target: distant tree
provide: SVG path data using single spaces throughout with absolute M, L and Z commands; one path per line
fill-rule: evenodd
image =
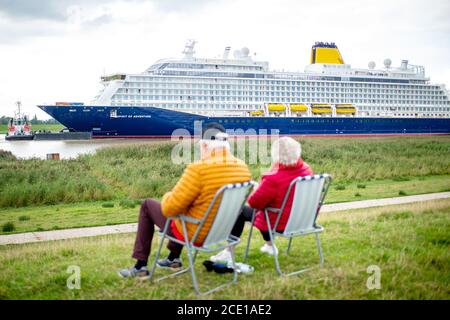
M 50 124 L 60 124 L 59 122 L 52 118 L 51 118 L 47 120 L 45 120 L 45 123 Z
M 33 118 L 30 120 L 31 124 L 59 124 L 59 122 L 52 118 L 46 120 L 42 120 L 38 119 L 36 113 Z M 4 116 L 0 116 L 0 123 L 1 125 L 5 125 L 8 124 L 11 118 L 12 117 Z
M 3 124 L 4 125 L 9 123 L 10 117 L 2 116 L 0 118 L 0 124 Z
M 39 122 L 38 118 L 37 120 L 37 115 L 35 114 L 33 118 L 31 120 L 31 124 L 38 124 Z

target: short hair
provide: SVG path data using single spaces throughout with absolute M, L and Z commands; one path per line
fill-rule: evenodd
M 203 127 L 202 133 L 202 137 L 201 141 L 206 144 L 207 150 L 219 149 L 224 148 L 228 150 L 230 149 L 230 145 L 228 141 L 228 135 L 225 129 L 221 124 L 214 122 L 208 123 Z
M 228 137 L 228 136 L 225 129 L 221 124 L 214 122 L 210 123 L 208 123 L 203 126 L 202 133 L 202 139 L 205 140 L 217 140 L 226 141 Z
M 300 159 L 301 155 L 301 144 L 297 141 L 290 137 L 282 137 L 273 142 L 271 149 L 271 154 L 273 162 L 277 162 L 283 165 L 292 165 L 296 163 Z

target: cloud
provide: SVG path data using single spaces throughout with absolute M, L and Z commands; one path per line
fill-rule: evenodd
M 37 1 L 29 0 L 0 0 L 0 12 L 12 19 L 39 19 L 63 21 L 67 19 L 67 14 L 66 10 L 68 6 L 77 1 L 63 0 L 58 1 L 52 0 L 41 0 Z
M 207 0 L 184 1 L 180 0 L 0 0 L 0 44 L 12 44 L 33 38 L 47 36 L 57 36 L 71 31 L 94 30 L 99 27 L 113 23 L 125 25 L 147 19 L 150 11 L 155 14 L 159 14 L 160 17 L 173 13 L 188 13 L 206 4 Z
M 83 28 L 94 28 L 99 27 L 103 25 L 109 24 L 109 23 L 113 22 L 113 18 L 112 14 L 108 13 L 106 13 L 92 19 L 89 19 L 83 22 Z
M 75 30 L 91 30 L 110 23 L 114 21 L 113 15 L 109 11 L 109 7 L 114 2 L 106 0 L 8 0 L 0 0 L 0 45 L 11 44 L 27 41 L 32 38 L 59 36 Z
M 53 36 L 53 37 L 62 35 L 65 31 L 56 25 L 58 24 L 52 23 L 46 23 L 45 25 L 38 23 L 27 23 L 25 24 L 17 23 L 12 24 L 3 22 L 0 19 L 0 46 L 5 45 L 14 45 L 19 43 L 23 40 L 31 38 Z
M 72 6 L 85 7 L 95 7 L 101 5 L 107 5 L 120 2 L 129 4 L 146 2 L 151 3 L 159 10 L 166 13 L 170 12 L 185 13 L 192 12 L 212 2 L 208 0 L 127 0 L 118 0 L 114 1 L 108 0 L 0 0 L 0 12 L 12 19 L 41 19 L 48 20 L 65 21 L 70 18 L 70 14 L 69 10 Z
M 189 0 L 191 1 L 185 0 L 153 0 L 154 3 L 157 10 L 164 12 L 171 13 L 175 12 L 176 13 L 191 13 L 196 11 L 200 8 L 204 7 L 209 4 L 217 5 L 219 1 L 203 0 Z
M 0 115 L 13 110 L 15 101 L 20 98 L 31 114 L 37 113 L 35 104 L 58 101 L 83 101 L 88 103 L 100 88 L 97 77 L 104 73 L 118 72 L 137 73 L 143 71 L 148 65 L 161 58 L 180 57 L 186 39 L 195 38 L 198 42 L 196 49 L 198 57 L 214 57 L 222 54 L 224 46 L 232 46 L 232 50 L 245 46 L 258 53 L 255 59 L 269 61 L 270 68 L 301 71 L 308 62 L 311 45 L 316 41 L 333 41 L 339 46 L 345 61 L 355 67 L 365 67 L 371 59 L 381 66 L 385 58 L 391 58 L 395 66 L 403 59 L 409 59 L 411 64 L 424 65 L 433 82 L 447 83 L 450 88 L 450 66 L 448 58 L 450 54 L 450 0 L 367 0 L 363 2 L 356 0 L 323 0 L 319 2 L 294 0 L 42 0 L 0 0 L 0 69 L 4 75 L 0 80 Z

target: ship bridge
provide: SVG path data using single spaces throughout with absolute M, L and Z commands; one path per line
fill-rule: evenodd
M 191 40 L 187 42 L 187 43 L 183 52 L 184 57 L 180 59 L 161 59 L 147 69 L 145 72 L 152 74 L 165 74 L 165 71 L 175 71 L 210 70 L 235 71 L 268 72 L 269 66 L 268 62 L 262 61 L 254 61 L 250 55 L 250 50 L 246 47 L 241 48 L 243 49 L 234 50 L 233 54 L 233 58 L 229 58 L 231 47 L 225 47 L 224 51 L 221 58 L 200 58 L 194 57 L 195 51 L 194 52 L 195 41 Z

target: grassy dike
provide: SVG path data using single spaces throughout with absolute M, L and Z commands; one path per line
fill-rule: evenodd
M 183 171 L 185 165 L 173 164 L 170 157 L 173 147 L 171 143 L 141 143 L 101 149 L 94 155 L 86 155 L 73 160 L 50 161 L 42 160 L 17 160 L 7 152 L 0 152 L 0 233 L 35 231 L 87 226 L 123 223 L 136 221 L 139 200 L 148 197 L 159 198 L 168 190 L 172 188 Z M 335 178 L 327 199 L 327 203 L 400 196 L 450 190 L 450 136 L 437 137 L 399 137 L 377 138 L 313 138 L 301 139 L 304 159 L 311 165 L 315 172 L 328 172 Z M 254 179 L 258 180 L 268 166 L 258 163 L 249 165 Z M 248 162 L 251 157 L 248 147 L 245 158 Z
M 62 204 L 43 206 L 32 206 L 17 208 L 6 208 L 0 209 L 0 227 L 13 222 L 14 230 L 7 232 L 0 230 L 0 234 L 5 234 L 84 227 L 120 224 L 137 222 L 139 200 L 132 201 L 128 200 L 114 200 L 112 201 L 102 201 Z M 331 203 L 395 197 L 399 196 L 399 192 L 405 195 L 421 194 L 425 193 L 449 191 L 449 176 L 432 176 L 419 179 L 417 178 L 405 181 L 379 180 L 366 182 L 364 189 L 358 188 L 359 183 L 349 183 L 344 190 L 337 190 L 336 186 L 332 186 L 327 197 L 327 203 Z
M 263 242 L 260 236 L 254 235 L 248 263 L 255 267 L 255 273 L 239 275 L 237 284 L 208 296 L 207 299 L 387 299 L 450 299 L 449 286 L 450 253 L 448 249 L 450 236 L 450 200 L 446 199 L 412 204 L 324 214 L 319 217 L 319 223 L 326 228 L 321 237 L 323 245 L 325 261 L 324 267 L 311 270 L 299 276 L 283 278 L 277 276 L 272 257 L 264 255 L 258 251 Z M 115 271 L 133 264 L 130 255 L 134 240 L 134 234 L 124 234 L 78 239 L 74 239 L 33 244 L 0 246 L 0 299 L 197 299 L 193 291 L 189 274 L 157 283 L 143 282 L 133 279 L 120 279 Z M 302 267 L 316 264 L 318 259 L 312 236 L 294 240 L 290 256 L 281 253 L 280 261 L 285 271 L 290 271 Z M 208 256 L 200 253 L 196 263 L 200 285 L 218 285 L 227 276 L 207 272 L 201 264 Z M 71 274 L 67 272 L 69 266 L 80 267 L 81 281 L 79 290 L 67 289 L 67 281 Z M 370 275 L 366 270 L 373 265 L 378 266 L 381 273 L 379 289 L 369 290 L 366 285 Z M 237 249 L 237 259 L 242 262 L 248 226 Z M 280 253 L 287 248 L 287 241 L 281 240 Z M 155 241 L 153 245 L 153 254 L 159 241 Z M 158 269 L 158 275 L 162 275 L 165 271 Z M 184 252 L 181 259 L 187 262 Z M 166 248 L 162 255 L 168 254 Z

